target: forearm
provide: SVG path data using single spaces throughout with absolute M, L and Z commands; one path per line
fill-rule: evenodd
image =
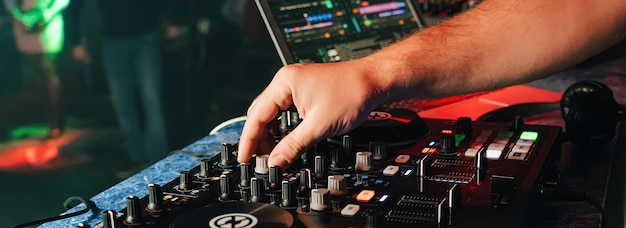
M 372 63 L 367 71 L 379 82 L 380 90 L 390 91 L 388 101 L 413 97 L 439 97 L 490 89 L 526 82 L 555 73 L 567 67 L 582 61 L 619 41 L 624 38 L 626 26 L 626 1 L 616 0 L 599 2 L 592 0 L 560 1 L 524 0 L 510 1 L 487 0 L 472 10 L 443 23 L 424 30 L 408 38 L 359 61 L 366 61 Z

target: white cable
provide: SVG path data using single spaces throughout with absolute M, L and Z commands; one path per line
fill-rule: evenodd
M 241 117 L 236 117 L 228 120 L 221 123 L 215 127 L 210 131 L 209 135 L 212 135 L 220 130 L 225 127 L 234 123 L 244 121 L 247 119 L 247 116 L 239 116 Z

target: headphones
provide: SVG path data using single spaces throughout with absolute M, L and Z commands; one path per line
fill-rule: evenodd
M 618 104 L 614 98 L 614 95 L 610 88 L 601 82 L 587 80 L 578 82 L 572 85 L 566 89 L 559 103 L 528 103 L 515 105 L 492 111 L 478 118 L 479 121 L 509 122 L 516 116 L 527 117 L 543 113 L 560 108 L 562 116 L 566 124 L 566 139 L 579 146 L 585 147 L 600 146 L 605 145 L 615 136 L 616 132 L 617 123 L 623 118 L 625 109 L 623 105 Z
M 585 147 L 600 146 L 606 144 L 615 136 L 615 132 L 618 121 L 622 119 L 624 111 L 624 106 L 617 103 L 610 88 L 604 84 L 596 81 L 581 81 L 572 85 L 566 89 L 560 102 L 561 113 L 566 125 L 566 135 L 569 140 L 576 145 Z

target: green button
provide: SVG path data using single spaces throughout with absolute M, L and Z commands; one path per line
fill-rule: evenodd
M 527 140 L 536 141 L 536 140 L 538 137 L 538 132 L 525 131 L 520 135 L 520 139 L 525 140 Z

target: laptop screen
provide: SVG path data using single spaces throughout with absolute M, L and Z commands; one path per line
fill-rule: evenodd
M 283 64 L 302 63 L 319 63 L 345 61 L 365 56 L 416 31 L 425 26 L 410 0 L 255 0 Z

